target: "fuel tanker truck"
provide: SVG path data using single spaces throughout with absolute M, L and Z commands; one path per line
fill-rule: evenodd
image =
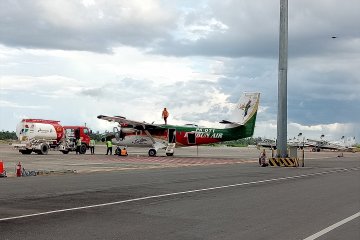
M 24 119 L 16 126 L 16 134 L 20 143 L 12 144 L 13 147 L 23 154 L 30 154 L 34 152 L 38 154 L 47 154 L 49 150 L 58 150 L 65 154 L 76 150 L 76 139 L 81 139 L 81 145 L 79 150 L 80 154 L 85 154 L 89 146 L 90 138 L 90 130 L 84 126 L 64 126 L 60 125 L 60 121 L 37 119 Z

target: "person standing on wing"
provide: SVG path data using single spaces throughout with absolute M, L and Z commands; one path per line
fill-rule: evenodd
M 169 113 L 165 107 L 162 113 L 162 116 L 164 120 L 165 124 L 166 126 L 167 124 L 167 119 L 169 115 Z

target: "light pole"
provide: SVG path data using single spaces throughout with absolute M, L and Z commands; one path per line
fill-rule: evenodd
M 288 48 L 288 0 L 280 0 L 280 20 L 279 43 L 279 53 L 278 76 L 278 104 L 277 127 L 277 149 L 278 157 L 287 157 L 287 70 Z

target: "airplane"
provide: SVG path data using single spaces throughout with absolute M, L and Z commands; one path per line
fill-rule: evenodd
M 277 146 L 276 145 L 276 139 L 269 139 L 265 138 L 263 139 L 257 143 L 257 145 L 258 147 L 269 148 L 276 150 Z M 287 143 L 288 146 L 294 146 L 302 149 L 304 145 L 304 141 L 299 138 L 302 136 L 302 133 L 299 133 L 298 136 L 288 140 Z
M 271 139 L 267 139 L 265 138 L 260 141 L 256 143 L 257 147 L 270 148 L 276 150 L 276 141 Z
M 156 156 L 159 149 L 165 149 L 166 156 L 173 156 L 175 147 L 182 147 L 206 144 L 216 143 L 250 137 L 253 135 L 254 131 L 258 107 L 259 105 L 260 93 L 254 93 L 244 92 L 241 96 L 229 120 L 223 120 L 219 123 L 223 124 L 224 128 L 201 127 L 195 124 L 187 124 L 182 126 L 174 125 L 157 124 L 131 120 L 127 119 L 122 116 L 110 116 L 100 115 L 96 118 L 118 123 L 118 127 L 114 127 L 112 133 L 108 133 L 106 137 L 101 140 L 111 140 L 117 146 L 149 147 L 148 156 Z
M 351 146 L 355 145 L 355 137 L 345 139 L 345 136 L 342 136 L 340 140 L 336 141 L 327 141 L 322 139 L 326 136 L 322 134 L 320 138 L 322 140 L 317 140 L 307 139 L 307 146 L 312 147 L 312 151 L 316 151 L 319 152 L 322 150 L 344 151 L 348 150 L 350 151 L 355 148 Z

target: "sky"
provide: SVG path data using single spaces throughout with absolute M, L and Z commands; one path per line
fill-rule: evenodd
M 242 92 L 260 92 L 261 96 L 254 137 L 276 138 L 280 0 L 131 0 L 0 0 L 0 130 L 15 131 L 17 123 L 24 118 L 37 118 L 59 120 L 64 125 L 86 125 L 95 131 L 111 130 L 114 124 L 97 119 L 98 115 L 120 115 L 133 120 L 162 123 L 161 114 L 163 108 L 167 107 L 170 113 L 168 124 L 194 123 L 205 126 L 217 126 L 217 122 L 227 118 Z M 293 138 L 301 132 L 305 138 L 319 138 L 322 133 L 329 140 L 336 140 L 343 136 L 360 138 L 360 13 L 360 0 L 289 0 L 288 83 L 288 138 Z

